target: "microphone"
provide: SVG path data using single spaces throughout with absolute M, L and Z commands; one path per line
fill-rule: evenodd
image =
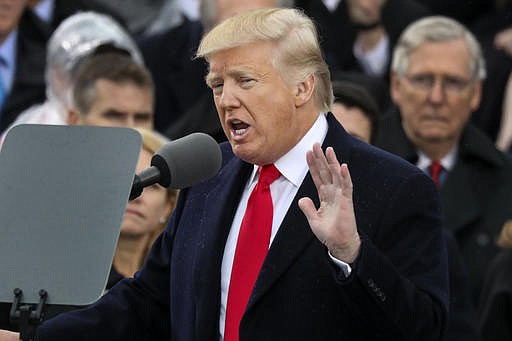
M 133 200 L 142 194 L 143 188 L 157 183 L 164 187 L 171 188 L 180 189 L 194 185 L 215 175 L 220 168 L 222 156 L 218 143 L 209 135 L 202 133 L 194 133 L 165 144 L 153 155 L 151 162 L 151 167 L 135 175 L 129 199 Z

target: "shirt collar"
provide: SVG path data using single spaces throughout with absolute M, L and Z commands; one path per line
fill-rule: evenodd
M 445 170 L 449 171 L 454 167 L 456 160 L 458 152 L 458 147 L 454 146 L 448 154 L 440 160 L 439 161 Z M 427 170 L 433 160 L 432 160 L 425 155 L 425 154 L 420 151 L 418 151 L 418 158 L 417 167 L 423 170 Z
M 34 9 L 35 14 L 43 21 L 47 23 L 50 22 L 53 18 L 53 14 L 55 5 L 55 1 L 53 0 L 43 0 L 38 3 Z
M 313 125 L 299 142 L 289 151 L 274 163 L 276 167 L 285 178 L 295 186 L 299 187 L 308 171 L 308 167 L 306 159 L 306 152 L 312 149 L 313 144 L 317 142 L 321 144 L 325 138 L 328 128 L 328 126 L 325 113 L 321 113 Z M 255 164 L 249 183 L 256 180 L 258 166 Z
M 341 0 L 322 0 L 322 3 L 323 1 L 325 7 L 331 12 L 334 12 L 337 8 Z
M 16 52 L 17 41 L 18 29 L 14 29 L 8 36 L 0 46 L 0 56 L 2 59 L 2 63 L 4 67 L 11 68 L 14 64 Z
M 2 79 L 3 85 L 5 90 L 9 91 L 12 86 L 16 64 L 16 60 L 17 40 L 18 30 L 14 29 L 9 35 L 0 46 L 0 75 Z

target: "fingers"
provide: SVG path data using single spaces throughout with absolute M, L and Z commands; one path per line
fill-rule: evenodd
M 343 195 L 349 198 L 351 198 L 353 193 L 353 186 L 350 174 L 348 167 L 348 165 L 344 163 L 340 167 L 340 172 L 342 180 L 341 179 L 341 184 L 343 192 Z
M 338 187 L 345 187 L 346 182 L 342 173 L 340 164 L 332 147 L 327 147 L 325 154 L 318 143 L 314 143 L 312 151 L 307 152 L 306 157 L 312 178 L 318 190 L 323 185 L 328 184 L 332 184 Z M 349 182 L 351 187 L 350 175 L 349 177 Z
M 340 164 L 332 147 L 328 147 L 326 150 L 326 156 L 330 173 L 332 181 L 333 184 L 337 186 L 342 186 L 341 168 Z
M 327 159 L 319 144 L 315 143 L 312 150 L 313 161 L 317 171 L 316 172 L 317 177 L 320 184 L 331 183 L 332 181 L 332 176 Z

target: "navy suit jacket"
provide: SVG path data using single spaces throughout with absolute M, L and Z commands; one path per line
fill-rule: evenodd
M 309 196 L 318 204 L 317 192 L 309 174 L 305 178 L 268 252 L 241 322 L 239 340 L 440 340 L 445 325 L 448 297 L 448 286 L 446 254 L 442 237 L 439 203 L 436 188 L 428 177 L 415 167 L 396 157 L 353 138 L 328 114 L 329 129 L 323 146 L 333 146 L 340 160 L 348 164 L 354 187 L 353 197 L 358 228 L 362 238 L 361 251 L 350 275 L 347 279 L 331 261 L 325 248 L 312 233 L 306 219 L 296 203 L 300 197 Z M 44 323 L 38 330 L 40 340 L 219 340 L 220 285 L 223 250 L 238 201 L 252 166 L 233 155 L 229 144 L 222 144 L 223 166 L 214 178 L 182 191 L 176 209 L 166 230 L 155 243 L 143 268 L 134 279 L 122 281 L 88 309 L 61 315 Z

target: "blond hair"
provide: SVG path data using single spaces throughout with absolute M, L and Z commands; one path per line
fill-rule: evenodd
M 268 41 L 275 44 L 274 54 L 271 62 L 285 80 L 291 83 L 300 83 L 313 74 L 315 80 L 314 101 L 319 110 L 326 111 L 330 110 L 333 99 L 332 89 L 328 67 L 323 58 L 318 39 L 316 28 L 311 19 L 298 9 L 286 8 L 269 8 L 246 11 L 227 19 L 215 27 L 204 36 L 197 51 L 197 57 L 204 58 L 208 61 L 212 54 L 228 49 L 261 41 Z
M 136 127 L 132 129 L 134 129 L 141 135 L 142 139 L 142 148 L 148 151 L 152 154 L 156 153 L 163 145 L 171 141 L 166 137 L 153 130 L 145 128 L 140 127 Z

